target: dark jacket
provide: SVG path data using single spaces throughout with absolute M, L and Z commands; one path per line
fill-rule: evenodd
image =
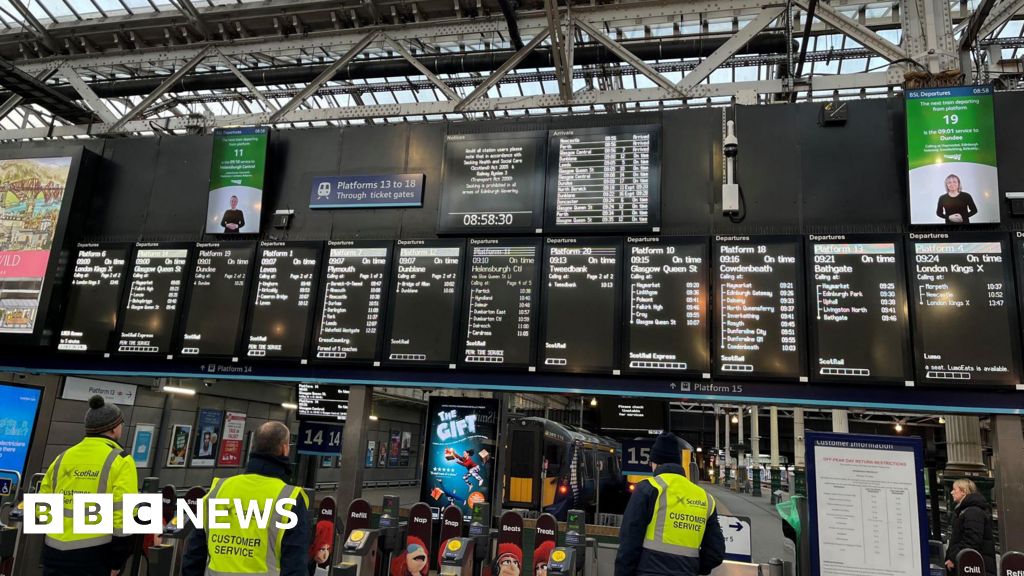
M 653 517 L 658 491 L 648 480 L 637 484 L 624 513 L 619 538 L 619 547 L 615 565 L 614 576 L 692 576 L 708 574 L 723 561 L 725 554 L 725 542 L 717 516 L 717 511 L 708 519 L 700 548 L 700 558 L 690 558 L 644 549 L 643 543 L 647 527 Z M 678 464 L 664 464 L 655 469 L 655 475 L 667 473 L 684 475 L 684 469 Z
M 984 558 L 987 576 L 994 576 L 996 572 L 995 551 L 995 543 L 993 533 L 993 522 L 989 504 L 980 493 L 973 493 L 965 496 L 955 509 L 956 516 L 953 522 L 952 530 L 946 555 L 946 559 L 955 562 L 959 552 L 965 549 L 973 549 L 979 552 Z
M 280 560 L 281 576 L 307 576 L 308 552 L 311 537 L 308 507 L 300 497 L 293 510 L 299 520 L 296 526 L 284 531 Z M 207 537 L 205 530 L 197 529 L 189 537 L 180 572 L 181 576 L 204 576 L 208 559 L 207 546 Z M 290 481 L 291 469 L 289 462 L 284 458 L 252 453 L 246 469 L 246 474 L 256 474 L 279 479 L 287 483 Z

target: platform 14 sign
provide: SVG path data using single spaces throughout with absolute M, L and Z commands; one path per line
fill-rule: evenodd
M 305 455 L 334 456 L 340 455 L 343 428 L 341 424 L 321 422 L 316 422 L 301 420 L 297 444 L 297 453 Z

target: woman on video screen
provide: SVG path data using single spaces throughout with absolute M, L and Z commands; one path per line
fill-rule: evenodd
M 946 193 L 939 197 L 936 215 L 949 224 L 968 224 L 971 217 L 977 214 L 978 210 L 971 196 L 966 192 L 962 191 L 960 179 L 956 174 L 950 174 L 945 179 Z

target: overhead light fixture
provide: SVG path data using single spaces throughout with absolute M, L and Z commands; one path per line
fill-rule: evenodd
M 734 414 L 731 419 L 731 422 L 734 424 L 738 424 L 739 420 L 738 416 Z
M 598 401 L 596 397 L 597 396 L 593 397 L 590 403 L 591 408 L 592 407 L 597 407 L 598 405 Z
M 946 423 L 946 419 L 942 416 L 940 416 L 938 420 L 939 425 L 940 424 L 944 424 Z
M 298 409 L 298 405 L 294 403 L 288 402 L 285 402 L 281 403 L 281 407 L 282 407 L 289 410 L 296 410 Z
M 176 394 L 188 396 L 193 396 L 197 393 L 194 389 L 174 386 L 165 386 L 160 389 L 164 392 L 171 394 Z
M 696 449 L 697 454 L 698 453 L 702 453 L 702 447 L 698 446 Z
M 369 420 L 374 421 L 378 421 L 379 419 L 377 415 L 373 414 L 372 413 L 369 417 Z
M 898 432 L 902 432 L 903 430 L 903 425 L 901 421 L 897 421 L 894 427 L 895 431 Z

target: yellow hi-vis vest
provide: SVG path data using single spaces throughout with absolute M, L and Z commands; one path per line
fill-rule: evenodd
M 210 491 L 204 499 L 226 499 L 232 503 L 228 508 L 231 512 L 226 518 L 219 518 L 218 522 L 227 522 L 231 527 L 224 529 L 214 529 L 207 523 L 205 527 L 207 537 L 208 559 L 206 576 L 222 576 L 248 574 L 276 575 L 280 573 L 280 557 L 284 532 L 277 525 L 284 520 L 276 511 L 277 501 L 288 497 L 297 501 L 301 498 L 308 509 L 308 497 L 301 488 L 289 485 L 279 479 L 257 474 L 243 474 L 223 480 L 214 479 Z M 261 517 L 265 506 L 269 506 L 269 524 L 261 529 L 251 514 L 249 526 L 243 529 L 235 512 L 236 508 L 235 499 L 241 500 L 239 505 L 242 510 L 249 510 L 249 501 L 255 501 L 254 507 L 260 510 Z M 208 505 L 203 512 L 209 515 Z
M 56 534 L 46 534 L 45 543 L 53 549 L 67 551 L 100 546 L 111 542 L 112 536 L 108 534 L 77 534 L 73 532 L 72 507 L 73 495 L 77 493 L 96 494 L 112 493 L 114 504 L 114 535 L 123 536 L 123 521 L 122 502 L 124 494 L 138 493 L 138 478 L 134 460 L 115 440 L 101 436 L 87 436 L 79 443 L 63 452 L 52 462 L 44 476 L 39 493 L 63 494 L 63 532 Z M 53 513 L 61 514 L 60 510 Z
M 649 550 L 687 557 L 698 558 L 707 522 L 715 510 L 715 501 L 705 490 L 694 484 L 683 475 L 669 473 L 665 473 L 648 479 L 658 493 L 653 515 L 646 532 L 643 547 Z

